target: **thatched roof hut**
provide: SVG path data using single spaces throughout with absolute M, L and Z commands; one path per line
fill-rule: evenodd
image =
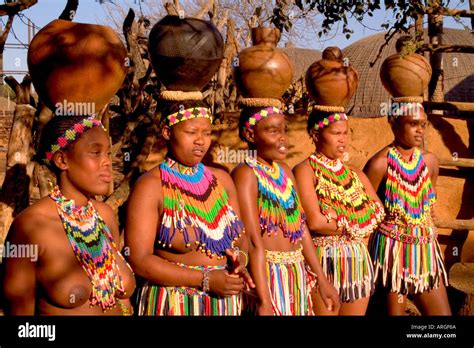
M 372 68 L 369 63 L 375 60 L 384 41 L 384 32 L 360 40 L 343 49 L 344 56 L 348 58 L 360 74 L 360 83 L 356 94 L 347 108 L 353 117 L 378 117 L 380 113 L 380 104 L 388 102 L 390 97 L 384 88 L 380 80 L 379 73 L 381 65 L 386 58 L 396 52 L 395 45 L 397 37 L 393 38 L 383 50 L 381 56 Z M 445 101 L 474 102 L 474 60 L 471 55 L 464 53 L 447 53 L 443 55 L 444 67 L 444 83 Z M 470 31 L 444 28 L 443 44 L 473 45 L 474 38 Z

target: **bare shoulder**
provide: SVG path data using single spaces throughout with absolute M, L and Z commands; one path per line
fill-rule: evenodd
M 228 184 L 228 183 L 232 183 L 232 180 L 230 175 L 229 174 L 229 173 L 222 169 L 214 167 L 208 166 L 205 167 L 211 171 L 211 172 L 220 182 Z
M 244 163 L 240 163 L 233 169 L 230 175 L 233 177 L 231 178 L 243 177 L 248 178 L 254 176 L 255 176 L 253 171 L 249 166 Z
M 100 215 L 101 216 L 105 219 L 106 223 L 110 223 L 110 220 L 115 220 L 115 215 L 112 208 L 106 203 L 101 201 L 93 200 L 92 201 L 92 202 L 94 206 Z
M 161 185 L 161 174 L 158 166 L 157 166 L 152 169 L 141 175 L 137 180 L 133 186 L 133 190 L 145 190 L 154 188 L 162 186 Z
M 439 166 L 439 160 L 437 156 L 433 153 L 426 150 L 422 149 L 422 155 L 424 159 L 427 164 L 431 164 L 433 166 Z
M 293 167 L 293 172 L 296 175 L 297 172 L 311 171 L 312 173 L 312 169 L 311 166 L 309 162 L 309 159 L 306 159 L 304 160 Z
M 22 240 L 27 240 L 32 242 L 41 240 L 45 233 L 53 229 L 55 225 L 60 222 L 60 220 L 55 203 L 48 197 L 44 197 L 34 204 L 25 209 L 17 216 L 13 222 L 10 232 L 14 234 L 12 237 L 18 238 Z
M 386 170 L 387 166 L 387 154 L 390 146 L 386 146 L 380 150 L 376 153 L 370 158 L 369 159 L 364 167 L 364 170 L 379 170 L 384 172 Z
M 282 161 L 277 161 L 277 162 L 283 169 L 286 173 L 288 175 L 292 176 L 292 172 L 291 169 L 287 163 Z

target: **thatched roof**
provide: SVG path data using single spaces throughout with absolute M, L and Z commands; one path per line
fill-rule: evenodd
M 343 49 L 344 56 L 348 58 L 359 73 L 360 79 L 358 90 L 347 109 L 351 110 L 351 116 L 360 117 L 378 117 L 380 113 L 380 104 L 388 102 L 390 97 L 384 88 L 380 80 L 379 73 L 381 65 L 386 58 L 396 52 L 395 47 L 396 37 L 383 49 L 382 55 L 377 61 L 375 65 L 371 68 L 369 64 L 377 57 L 380 48 L 384 42 L 384 32 L 362 39 Z M 443 55 L 444 67 L 444 82 L 445 100 L 450 101 L 474 102 L 474 60 L 470 54 L 462 53 L 447 53 Z M 474 45 L 474 38 L 470 31 L 444 28 L 443 44 Z

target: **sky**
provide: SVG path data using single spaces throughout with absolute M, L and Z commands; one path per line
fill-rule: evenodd
M 368 17 L 364 22 L 365 27 L 353 19 L 349 19 L 350 28 L 355 30 L 350 39 L 346 39 L 342 32 L 342 25 L 327 37 L 318 38 L 311 30 L 305 31 L 305 38 L 298 43 L 300 47 L 317 49 L 321 50 L 328 46 L 337 46 L 343 48 L 363 38 L 381 31 L 380 25 L 387 19 L 391 19 L 391 13 L 381 10 L 373 17 Z M 15 18 L 13 29 L 8 38 L 7 44 L 28 44 L 27 22 L 28 18 L 34 23 L 37 31 L 51 21 L 57 18 L 64 8 L 67 0 L 38 0 L 38 3 L 29 9 L 22 12 L 24 16 Z M 139 12 L 139 0 L 103 0 L 101 5 L 100 0 L 79 0 L 79 6 L 73 22 L 104 24 L 107 23 L 106 6 L 112 6 L 119 3 L 133 7 Z M 4 69 L 7 75 L 14 75 L 19 81 L 27 70 L 27 49 L 21 45 L 21 49 L 7 47 L 4 53 Z M 463 26 L 450 17 L 445 17 L 444 27 L 463 29 Z M 162 0 L 140 0 L 149 4 L 154 3 L 162 7 Z M 468 9 L 468 0 L 456 8 Z M 0 17 L 1 25 L 5 24 L 7 17 Z M 463 23 L 470 27 L 470 21 L 463 18 Z M 453 5 L 457 5 L 460 0 L 452 0 Z M 1 4 L 5 0 L 0 0 Z M 185 5 L 185 0 L 181 2 Z M 107 2 L 112 4 L 103 4 Z

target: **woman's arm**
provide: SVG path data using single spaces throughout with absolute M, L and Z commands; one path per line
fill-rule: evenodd
M 305 261 L 316 275 L 318 280 L 318 285 L 320 288 L 321 296 L 329 311 L 339 311 L 340 303 L 338 292 L 335 288 L 327 279 L 323 271 L 317 255 L 317 251 L 306 224 L 304 222 L 304 230 L 302 240 L 303 251 L 302 251 Z M 293 182 L 295 190 L 298 196 L 300 192 L 296 182 L 295 178 L 288 165 L 282 163 L 282 166 L 285 170 Z
M 295 184 L 298 188 L 300 193 L 299 197 L 307 219 L 307 224 L 310 231 L 314 231 L 320 234 L 327 235 L 335 235 L 340 234 L 335 219 L 328 222 L 326 217 L 321 212 L 317 195 L 315 191 L 315 179 L 313 171 L 309 164 L 305 161 L 297 165 L 293 170 L 295 180 Z M 336 217 L 335 211 L 331 209 L 330 211 L 332 216 Z
M 202 288 L 203 272 L 178 266 L 154 254 L 154 244 L 159 225 L 159 216 L 163 199 L 161 187 L 161 180 L 157 172 L 150 171 L 137 181 L 129 197 L 127 209 L 127 218 L 125 232 L 125 244 L 129 249 L 128 259 L 136 274 L 153 282 L 165 286 L 182 286 Z M 242 290 L 243 282 L 240 278 L 233 278 L 224 271 L 217 270 L 209 273 L 209 284 L 211 291 L 218 295 L 225 296 L 238 294 Z
M 233 250 L 228 250 L 226 253 L 233 265 L 233 273 L 238 274 L 243 277 L 249 288 L 255 288 L 255 285 L 250 275 L 246 270 L 246 267 L 249 260 L 248 258 L 249 250 L 249 244 L 247 235 L 244 228 L 240 237 L 233 245 L 241 251 L 236 255 Z M 237 192 L 233 181 L 229 174 L 223 170 L 209 167 L 209 168 L 224 187 L 228 196 L 228 202 L 240 220 L 241 216 Z
M 19 257 L 21 254 L 16 257 L 3 257 L 4 269 L 3 289 L 7 302 L 7 314 L 12 315 L 35 315 L 36 279 L 36 267 L 39 255 L 32 256 L 28 257 Z M 32 246 L 36 245 L 39 254 L 41 246 L 31 238 L 33 232 L 41 233 L 43 229 L 41 225 L 32 222 L 37 222 L 35 218 L 30 216 L 30 219 L 20 215 L 12 224 L 7 241 L 10 246 L 27 245 Z
M 256 286 L 257 295 L 259 299 L 258 313 L 261 315 L 273 315 L 273 311 L 271 301 L 271 297 L 266 274 L 266 261 L 263 242 L 261 235 L 259 212 L 257 204 L 258 194 L 258 186 L 256 178 L 251 168 L 246 165 L 241 165 L 232 171 L 232 177 L 235 183 L 236 188 L 243 220 L 249 240 L 250 271 L 254 282 Z

